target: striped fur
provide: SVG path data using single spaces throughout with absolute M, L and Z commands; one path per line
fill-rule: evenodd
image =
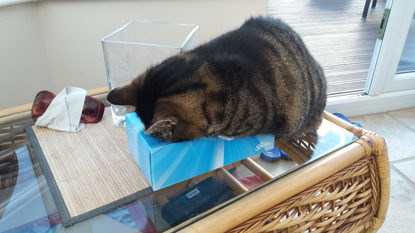
M 278 138 L 292 138 L 312 129 L 316 129 L 320 125 L 326 102 L 326 82 L 322 68 L 313 58 L 299 36 L 287 25 L 280 20 L 267 17 L 250 18 L 238 29 L 227 33 L 195 49 L 170 58 L 151 68 L 139 76 L 129 85 L 112 90 L 107 97 L 110 103 L 122 105 L 134 105 L 138 114 L 146 126 L 146 132 L 161 140 L 174 141 L 190 140 L 206 136 L 211 137 L 220 135 L 234 137 L 240 137 L 272 133 Z

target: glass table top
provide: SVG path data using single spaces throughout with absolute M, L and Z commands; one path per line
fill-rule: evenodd
M 186 209 L 189 213 L 188 218 L 195 216 L 199 213 L 198 217 L 191 220 L 187 225 L 204 217 L 202 212 L 229 199 L 225 206 L 273 182 L 278 182 L 278 179 L 331 153 L 354 142 L 358 137 L 329 121 L 324 120 L 317 132 L 312 132 L 302 138 L 285 142 L 289 146 L 297 146 L 302 151 L 304 161 L 300 162 L 284 158 L 271 162 L 265 161 L 259 154 L 250 158 L 275 177 L 269 182 L 265 182 L 241 164 L 228 171 L 249 190 L 242 195 L 235 192 L 218 179 L 198 181 L 190 181 L 185 185 L 174 185 L 148 195 L 142 198 L 120 206 L 110 211 L 64 229 L 61 223 L 60 217 L 45 179 L 30 143 L 11 151 L 0 151 L 0 233 L 9 232 L 100 232 L 162 232 L 185 220 L 173 221 L 167 210 L 167 205 L 171 208 Z M 212 196 L 207 195 L 193 203 L 186 203 L 186 201 L 203 194 L 203 185 L 210 183 L 207 187 L 214 187 L 216 191 L 220 189 L 225 192 L 208 192 L 216 194 Z M 212 197 L 216 200 L 212 203 Z

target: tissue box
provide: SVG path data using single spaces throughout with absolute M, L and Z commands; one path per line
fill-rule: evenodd
M 240 138 L 230 140 L 226 140 L 219 138 L 203 138 L 196 140 L 172 143 L 160 141 L 150 135 L 144 134 L 144 125 L 135 112 L 126 115 L 126 123 L 129 151 L 152 187 L 154 191 L 180 182 L 243 159 L 273 148 L 274 146 L 274 135 L 260 135 L 252 137 Z

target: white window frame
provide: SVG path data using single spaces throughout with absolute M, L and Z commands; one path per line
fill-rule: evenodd
M 415 89 L 415 73 L 396 74 L 396 72 L 403 50 L 408 33 L 414 13 L 415 7 L 415 0 L 389 0 L 386 7 L 391 9 L 383 40 L 377 39 L 369 75 L 369 79 L 367 83 L 365 91 L 372 96 L 388 92 Z
M 377 40 L 365 89 L 365 95 L 334 97 L 329 98 L 326 110 L 333 112 L 341 112 L 346 115 L 351 116 L 362 115 L 390 111 L 400 109 L 415 107 L 415 73 L 396 74 L 397 69 L 415 9 L 415 0 L 388 0 L 385 8 L 391 9 L 388 22 L 383 39 Z

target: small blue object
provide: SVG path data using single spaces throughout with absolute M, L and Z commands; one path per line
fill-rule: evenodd
M 334 113 L 332 114 L 348 122 L 350 122 L 350 121 L 347 117 L 340 113 Z
M 351 122 L 347 117 L 340 113 L 334 113 L 332 114 L 354 125 L 362 128 L 361 124 L 357 122 Z
M 292 159 L 283 151 L 277 147 L 275 147 L 272 149 L 261 153 L 261 158 L 264 160 L 268 162 L 273 162 L 278 160 L 282 158 L 286 160 L 291 161 Z
M 278 160 L 281 159 L 281 150 L 279 148 L 275 147 L 273 149 L 262 152 L 260 157 L 264 160 L 269 162 L 273 162 Z
M 238 167 L 234 167 L 228 170 L 228 172 L 232 174 L 234 174 L 236 172 L 237 168 Z
M 362 128 L 361 124 L 357 122 L 349 122 L 352 124 L 361 128 Z
M 291 161 L 292 160 L 284 151 L 280 150 L 281 154 L 281 157 L 286 160 Z

